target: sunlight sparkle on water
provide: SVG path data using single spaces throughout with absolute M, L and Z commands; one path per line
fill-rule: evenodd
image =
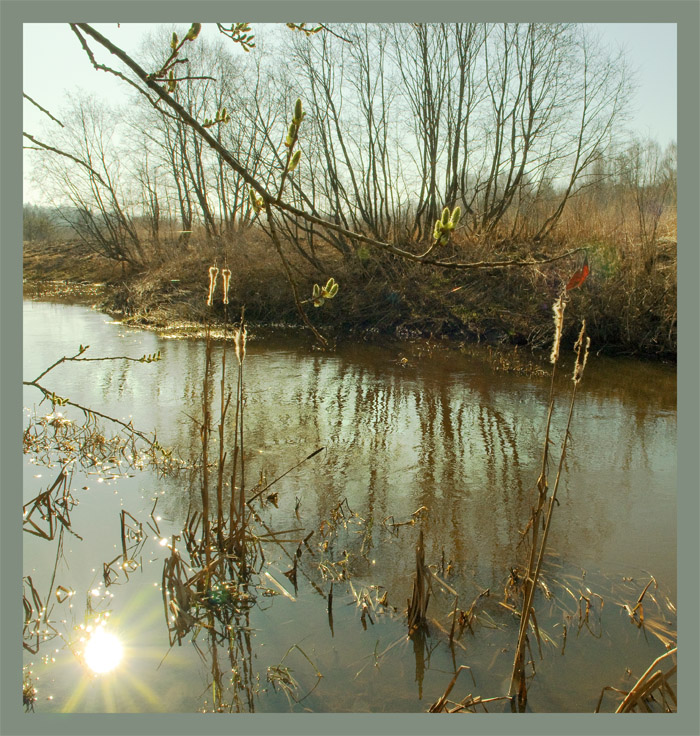
M 115 635 L 106 631 L 103 626 L 99 626 L 92 633 L 85 647 L 84 655 L 85 661 L 90 669 L 97 674 L 101 674 L 109 672 L 116 668 L 121 661 L 123 656 L 123 648 L 121 643 Z

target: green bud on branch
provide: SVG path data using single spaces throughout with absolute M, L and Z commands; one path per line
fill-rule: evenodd
M 139 362 L 146 363 L 156 362 L 161 360 L 161 354 L 160 350 L 155 353 L 151 354 L 147 354 L 143 356 L 139 359 Z
M 299 98 L 296 100 L 294 112 L 293 123 L 298 126 L 302 121 L 306 114 L 303 110 L 302 103 L 301 99 Z
M 189 41 L 194 41 L 200 33 L 202 25 L 201 23 L 193 23 L 187 33 L 185 38 Z
M 451 213 L 447 206 L 443 210 L 440 219 L 436 220 L 433 235 L 434 245 L 446 245 L 449 241 L 450 237 L 450 233 L 454 230 L 458 223 L 461 216 L 461 209 L 457 205 Z
M 249 197 L 251 205 L 256 213 L 260 213 L 264 206 L 264 201 L 256 196 L 255 190 L 251 188 L 249 191 Z
M 295 169 L 299 163 L 301 156 L 301 151 L 297 150 L 293 155 L 290 161 L 288 168 L 290 172 L 295 170 Z
M 337 294 L 339 286 L 331 276 L 323 288 L 321 288 L 321 297 L 325 299 L 331 299 Z

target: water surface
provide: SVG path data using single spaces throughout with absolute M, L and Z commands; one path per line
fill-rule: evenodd
M 493 370 L 488 357 L 423 342 L 341 346 L 335 353 L 313 352 L 305 339 L 258 339 L 251 335 L 244 367 L 246 485 L 277 478 L 319 447 L 325 450 L 287 475 L 273 487 L 279 496 L 260 512 L 272 529 L 295 529 L 290 538 L 314 533 L 300 557 L 297 592 L 286 577 L 297 545 L 265 548 L 266 570 L 293 596 L 267 595 L 248 614 L 246 666 L 224 659 L 237 678 L 226 703 L 233 709 L 263 711 L 424 711 L 441 695 L 457 666 L 468 663 L 475 678 L 463 686 L 487 698 L 506 693 L 518 622 L 500 603 L 510 572 L 524 557 L 518 542 L 533 503 L 532 489 L 539 473 L 550 378 Z M 603 685 L 629 686 L 627 667 L 638 677 L 664 647 L 657 638 L 633 626 L 619 604 L 634 602 L 652 575 L 657 583 L 650 592 L 674 629 L 676 624 L 664 601 L 676 602 L 676 379 L 673 367 L 591 356 L 579 390 L 549 544 L 548 577 L 571 591 L 564 610 L 544 599 L 536 604 L 541 627 L 549 634 L 531 691 L 529 706 L 538 711 L 593 711 Z M 75 468 L 70 482 L 78 504 L 71 512 L 72 535 L 50 541 L 25 534 L 23 570 L 43 596 L 53 583 L 77 592 L 69 601 L 53 604 L 52 617 L 61 633 L 24 658 L 39 681 L 37 711 L 191 711 L 211 709 L 212 652 L 205 634 L 170 649 L 160 587 L 167 550 L 159 541 L 181 530 L 189 511 L 201 504 L 187 473 L 165 478 L 149 470 Z M 57 359 L 89 344 L 85 357 L 162 354 L 159 362 L 100 361 L 62 364 L 41 381 L 60 395 L 151 432 L 183 459 L 199 456 L 205 342 L 167 338 L 116 323 L 88 308 L 26 301 L 24 305 L 24 378 L 34 378 Z M 424 640 L 407 640 L 404 613 L 410 593 L 419 528 L 425 535 L 426 559 L 458 593 L 462 610 L 487 589 L 480 626 L 450 647 L 446 641 L 455 597 L 436 588 L 428 612 L 435 620 Z M 71 651 L 92 611 L 107 611 L 126 648 L 122 664 L 108 675 L 89 674 Z M 143 548 L 138 570 L 106 586 L 102 567 L 121 552 L 120 515 L 122 509 L 146 524 L 156 499 L 159 531 Z M 554 480 L 572 383 L 568 356 L 557 382 L 550 483 Z M 25 459 L 25 503 L 51 484 L 59 471 Z M 210 399 L 218 417 L 222 343 L 215 344 Z M 334 582 L 332 627 L 327 613 L 330 581 L 323 568 L 345 564 L 347 579 Z M 592 600 L 597 615 L 578 631 L 579 617 L 570 618 L 582 594 Z M 289 666 L 298 685 L 291 700 L 269 674 Z M 25 388 L 26 415 L 51 411 L 34 388 Z M 225 393 L 235 390 L 235 357 L 228 347 Z M 371 621 L 362 618 L 362 595 L 376 602 L 385 592 L 388 605 L 371 607 Z M 80 420 L 80 413 L 65 407 L 65 415 Z

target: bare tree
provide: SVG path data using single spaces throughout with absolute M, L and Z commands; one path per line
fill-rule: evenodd
M 666 208 L 674 200 L 676 193 L 676 145 L 671 143 L 664 152 L 656 141 L 648 140 L 634 140 L 618 158 L 620 180 L 625 190 L 630 193 L 634 202 L 641 244 L 647 261 L 653 257 L 658 235 L 659 224 Z
M 41 152 L 35 177 L 40 178 L 44 188 L 52 192 L 56 202 L 61 205 L 58 211 L 82 241 L 94 250 L 114 260 L 135 265 L 140 263 L 143 257 L 143 245 L 135 223 L 133 194 L 131 190 L 132 177 L 122 169 L 118 150 L 114 142 L 118 137 L 119 118 L 116 112 L 96 103 L 92 98 L 78 97 L 62 117 L 65 123 L 52 137 L 52 146 L 26 132 L 25 137 Z
M 573 55 L 570 62 L 573 66 L 572 81 L 573 96 L 567 101 L 575 125 L 568 126 L 562 131 L 559 158 L 564 158 L 567 162 L 569 173 L 566 185 L 555 209 L 544 221 L 535 236 L 538 239 L 548 234 L 555 226 L 565 207 L 568 200 L 579 188 L 581 176 L 595 161 L 603 157 L 614 141 L 614 137 L 628 110 L 630 90 L 630 78 L 622 52 L 613 57 L 606 56 L 597 40 L 585 31 L 577 29 Z

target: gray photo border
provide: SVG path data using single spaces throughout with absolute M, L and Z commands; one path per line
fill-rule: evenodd
M 458 734 L 466 731 L 477 734 L 677 734 L 691 736 L 700 734 L 699 620 L 698 463 L 700 390 L 698 376 L 700 349 L 698 282 L 700 276 L 699 179 L 699 49 L 700 5 L 696 0 L 448 0 L 421 1 L 411 0 L 286 0 L 230 1 L 196 0 L 0 0 L 0 139 L 2 156 L 0 170 L 0 389 L 0 456 L 2 475 L 0 498 L 0 648 L 0 735 L 97 734 L 225 734 L 229 733 L 280 734 Z M 678 34 L 678 141 L 679 287 L 679 332 L 678 391 L 684 400 L 678 408 L 678 577 L 679 639 L 682 643 L 678 681 L 679 713 L 671 715 L 625 716 L 582 714 L 482 714 L 463 718 L 424 714 L 249 714 L 230 716 L 183 714 L 25 715 L 20 704 L 22 646 L 17 633 L 21 618 L 18 593 L 21 583 L 21 458 L 22 252 L 22 136 L 22 24 L 26 22 L 162 22 L 166 18 L 174 22 L 243 19 L 253 22 L 294 20 L 395 22 L 455 20 L 498 21 L 651 22 L 677 23 Z

